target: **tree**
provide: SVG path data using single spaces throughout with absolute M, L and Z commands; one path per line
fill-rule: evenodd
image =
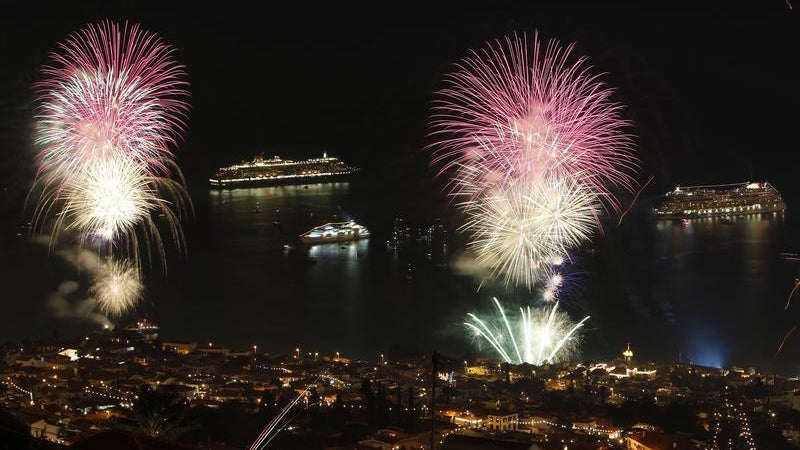
M 343 430 L 345 426 L 344 405 L 340 394 L 338 392 L 332 407 L 331 416 L 331 425 L 339 431 Z
M 416 410 L 416 405 L 414 399 L 414 390 L 413 385 L 408 388 L 407 408 L 406 415 L 406 424 L 405 428 L 409 431 L 414 431 L 417 426 L 419 414 Z
M 0 450 L 40 449 L 46 446 L 44 442 L 31 437 L 29 427 L 19 421 L 5 409 L 0 408 Z M 40 443 L 43 445 L 38 445 Z
M 377 390 L 377 422 L 378 426 L 383 426 L 386 424 L 388 416 L 388 409 L 386 395 L 386 388 L 378 381 Z
M 149 436 L 175 439 L 191 428 L 186 421 L 186 405 L 176 395 L 153 389 L 144 384 L 140 389 L 137 399 L 129 410 L 124 410 L 120 422 L 121 428 L 131 431 L 139 432 Z
M 396 395 L 396 400 L 394 408 L 393 420 L 396 425 L 400 425 L 402 421 L 403 414 L 402 395 L 402 388 L 399 386 L 397 386 Z
M 320 406 L 321 402 L 321 398 L 315 387 L 309 391 L 308 400 L 308 406 L 306 410 L 306 415 L 309 426 L 312 430 L 319 430 L 324 425 Z
M 371 381 L 365 377 L 362 381 L 361 391 L 367 415 L 369 429 L 373 431 L 376 427 L 375 400 L 375 395 L 372 389 Z
M 764 400 L 769 394 L 769 390 L 766 384 L 759 378 L 754 380 L 747 383 L 743 388 L 743 393 L 746 398 L 753 399 Z
M 768 427 L 755 433 L 755 438 L 758 448 L 773 450 L 792 450 L 797 448 L 789 444 L 786 439 L 782 434 L 780 430 L 774 427 Z

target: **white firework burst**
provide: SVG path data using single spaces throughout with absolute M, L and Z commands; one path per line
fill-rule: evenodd
M 101 312 L 113 317 L 119 317 L 131 309 L 142 299 L 143 287 L 139 271 L 127 261 L 108 260 L 98 271 L 93 278 L 93 283 L 89 290 L 90 295 L 96 300 Z
M 555 261 L 563 260 L 563 256 L 589 239 L 598 227 L 598 216 L 599 208 L 596 196 L 573 179 L 549 177 L 541 180 L 525 180 L 511 183 L 489 195 L 463 204 L 468 218 L 462 230 L 473 234 L 468 246 L 476 256 L 477 261 L 489 269 L 493 276 L 502 276 L 507 284 L 524 285 L 530 289 L 545 277 L 552 274 L 550 268 Z

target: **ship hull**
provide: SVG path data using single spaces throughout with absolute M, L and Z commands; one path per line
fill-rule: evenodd
M 209 179 L 211 187 L 219 189 L 226 189 L 244 187 L 276 186 L 297 185 L 321 183 L 327 183 L 350 180 L 356 173 L 340 173 L 342 174 L 320 175 L 289 177 L 255 178 L 230 180 L 220 179 Z
M 657 220 L 669 220 L 692 219 L 719 217 L 735 217 L 773 213 L 783 213 L 786 208 L 765 208 L 765 209 L 753 211 L 731 212 L 723 212 L 700 214 L 687 214 L 671 213 L 665 214 L 655 213 Z
M 300 236 L 300 241 L 305 244 L 316 244 L 335 243 L 340 242 L 355 241 L 363 239 L 366 239 L 370 236 L 366 235 L 366 236 L 359 235 L 354 237 L 352 236 L 342 236 L 320 237 L 314 237 Z

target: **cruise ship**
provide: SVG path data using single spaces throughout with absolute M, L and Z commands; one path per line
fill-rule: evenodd
M 355 223 L 353 220 L 348 222 L 329 223 L 316 227 L 309 231 L 299 236 L 301 242 L 309 244 L 318 244 L 356 240 L 368 238 L 370 234 L 367 228 Z
M 338 158 L 328 156 L 325 151 L 321 158 L 314 158 L 300 161 L 286 160 L 276 156 L 271 159 L 266 159 L 261 155 L 257 156 L 251 161 L 233 165 L 219 169 L 215 175 L 209 179 L 211 185 L 215 187 L 232 187 L 244 185 L 296 184 L 334 179 L 356 173 L 358 169 L 347 165 Z
M 667 194 L 661 205 L 654 209 L 655 215 L 661 219 L 683 219 L 718 216 L 731 216 L 766 213 L 777 213 L 782 212 L 786 209 L 786 205 L 780 194 L 773 186 L 766 182 L 746 182 L 733 184 L 684 187 L 679 186 Z

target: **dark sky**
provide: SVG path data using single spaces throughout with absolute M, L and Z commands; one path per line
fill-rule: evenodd
M 201 7 L 198 2 L 5 2 L 0 10 L 0 92 L 3 118 L 2 147 L 4 173 L 30 161 L 30 149 L 20 145 L 29 135 L 30 83 L 38 77 L 38 68 L 59 40 L 87 23 L 106 18 L 139 22 L 179 49 L 178 58 L 189 67 L 192 95 L 191 128 L 179 154 L 189 179 L 203 180 L 213 168 L 259 151 L 300 157 L 326 149 L 367 168 L 398 160 L 424 160 L 425 124 L 431 97 L 443 75 L 469 49 L 508 33 L 539 30 L 543 36 L 578 42 L 578 52 L 586 54 L 619 92 L 618 99 L 629 105 L 629 117 L 636 121 L 645 170 L 666 186 L 676 183 L 733 181 L 748 178 L 768 178 L 780 187 L 791 179 L 784 155 L 796 151 L 797 57 L 800 52 L 800 28 L 796 14 L 782 0 L 766 0 L 699 6 L 670 2 L 648 7 L 632 4 L 596 5 L 572 2 L 484 2 L 472 7 L 456 3 L 434 6 L 401 2 L 364 9 L 338 2 L 321 7 L 305 2 L 210 3 Z

